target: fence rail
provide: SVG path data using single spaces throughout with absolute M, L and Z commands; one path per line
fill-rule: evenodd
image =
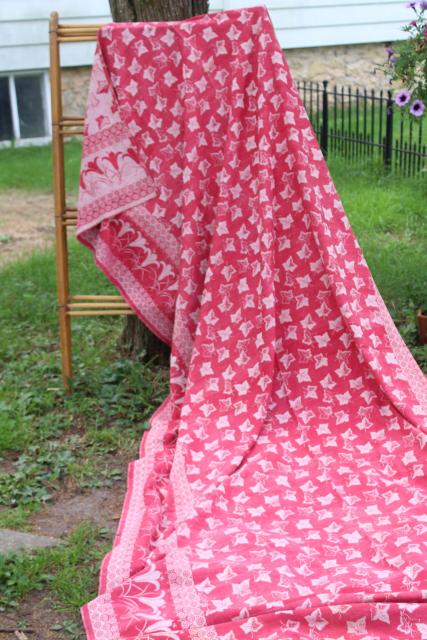
M 329 82 L 297 81 L 297 86 L 324 155 L 337 155 L 361 164 L 369 159 L 377 159 L 382 162 L 387 170 L 409 176 L 421 177 L 427 175 L 427 128 L 423 122 L 414 123 L 413 119 L 396 110 L 391 91 L 380 90 L 377 94 L 374 90 L 334 86 L 330 89 Z

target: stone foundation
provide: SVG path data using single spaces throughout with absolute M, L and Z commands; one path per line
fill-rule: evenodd
M 328 80 L 331 87 L 336 84 L 338 87 L 350 85 L 354 88 L 362 88 L 379 90 L 390 88 L 388 80 L 380 69 L 375 71 L 376 66 L 382 65 L 388 60 L 384 44 L 363 44 L 294 49 L 285 50 L 285 56 L 295 80 L 321 81 Z
M 317 81 L 328 80 L 331 88 L 335 83 L 338 87 L 347 86 L 378 90 L 390 88 L 386 78 L 381 71 L 375 71 L 375 66 L 384 64 L 387 58 L 383 44 L 360 44 L 358 45 L 349 45 L 293 49 L 285 50 L 285 55 L 292 73 L 295 80 L 306 80 Z M 79 116 L 84 114 L 87 96 L 90 71 L 89 66 L 79 68 L 66 68 L 62 70 L 64 114 Z
M 81 67 L 77 68 L 66 68 L 62 69 L 62 83 L 63 105 L 63 114 L 69 116 L 83 116 L 85 112 L 89 84 L 90 72 L 90 67 Z

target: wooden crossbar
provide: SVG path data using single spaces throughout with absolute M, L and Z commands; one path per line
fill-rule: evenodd
M 77 208 L 67 204 L 65 184 L 64 137 L 83 134 L 84 117 L 63 115 L 60 52 L 60 43 L 86 42 L 95 41 L 98 29 L 103 25 L 95 24 L 60 24 L 58 13 L 54 12 L 50 15 L 49 30 L 50 52 L 50 79 L 51 89 L 53 180 L 57 285 L 62 377 L 65 388 L 69 391 L 72 374 L 72 357 L 71 318 L 77 316 L 130 315 L 135 315 L 134 312 L 120 295 L 70 295 L 69 286 L 69 262 L 67 236 L 67 228 L 77 226 Z

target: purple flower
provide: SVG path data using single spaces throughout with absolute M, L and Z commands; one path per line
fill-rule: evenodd
M 395 103 L 400 107 L 402 107 L 408 103 L 411 97 L 411 95 L 410 91 L 404 89 L 396 93 L 395 98 Z
M 422 11 L 427 9 L 427 0 L 421 0 L 423 1 L 419 2 L 419 6 Z
M 415 9 L 417 4 L 418 3 L 414 1 L 412 2 L 407 2 L 406 4 L 406 8 L 410 8 Z
M 386 47 L 386 51 L 389 57 L 393 55 L 394 51 L 395 50 L 391 47 Z
M 418 21 L 414 20 L 410 22 L 410 26 L 415 27 L 417 27 L 417 22 Z
M 417 117 L 421 117 L 423 115 L 425 108 L 425 104 L 420 100 L 415 100 L 412 104 L 409 110 L 411 114 Z

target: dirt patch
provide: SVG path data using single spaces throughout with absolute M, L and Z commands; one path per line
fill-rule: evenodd
M 14 451 L 6 451 L 2 453 L 0 459 L 0 473 L 13 474 L 16 472 L 16 462 L 20 455 Z
M 112 488 L 95 489 L 90 492 L 76 494 L 64 492 L 56 494 L 54 503 L 45 505 L 41 512 L 33 514 L 28 522 L 32 533 L 57 537 L 67 534 L 83 521 L 91 520 L 110 531 L 107 537 L 112 539 L 117 528 L 124 499 L 125 482 L 115 484 Z M 75 640 L 86 637 L 77 608 L 75 613 L 65 613 L 57 609 L 53 595 L 45 591 L 33 591 L 20 603 L 17 611 L 0 612 L 0 640 L 18 640 L 14 630 L 22 629 L 27 640 L 70 640 L 71 635 Z M 72 632 L 70 637 L 70 623 L 72 627 Z
M 24 192 L 16 190 L 8 190 L 0 192 L 0 266 L 5 264 L 25 254 L 29 253 L 36 248 L 46 248 L 53 244 L 54 236 L 53 195 L 49 193 Z
M 32 533 L 57 537 L 68 533 L 77 527 L 80 522 L 90 520 L 102 527 L 108 528 L 113 534 L 117 528 L 124 499 L 124 481 L 116 484 L 111 488 L 94 490 L 89 493 L 73 494 L 63 494 L 55 497 L 55 502 L 46 505 L 41 512 L 32 515 L 30 521 Z
M 55 604 L 52 600 L 52 596 L 43 592 L 33 592 L 19 605 L 19 611 L 4 613 L 0 612 L 0 640 L 18 640 L 14 630 L 22 629 L 25 635 L 28 640 L 70 640 L 70 635 L 62 626 L 65 621 L 73 623 L 76 634 L 74 637 L 84 637 L 83 625 L 78 614 L 74 616 L 60 611 L 55 610 Z

